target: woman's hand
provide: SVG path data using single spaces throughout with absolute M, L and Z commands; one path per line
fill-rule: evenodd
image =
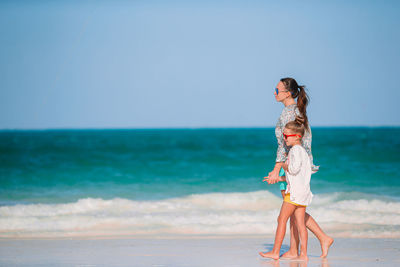
M 281 167 L 284 163 L 285 162 L 276 162 L 276 163 L 273 170 L 267 175 L 269 176 L 264 177 L 263 181 L 267 181 L 269 185 L 270 184 L 274 184 L 282 180 L 279 175 L 279 174 Z
M 267 181 L 269 185 L 270 184 L 274 184 L 280 181 L 279 173 L 279 169 L 277 170 L 275 169 L 269 173 L 267 177 L 266 178 L 265 176 L 263 181 Z

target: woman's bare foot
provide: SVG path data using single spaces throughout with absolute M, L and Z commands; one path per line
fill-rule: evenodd
M 290 251 L 288 251 L 281 256 L 282 258 L 286 258 L 290 259 L 298 257 L 298 253 L 294 251 L 288 250 Z
M 292 260 L 299 261 L 307 261 L 309 260 L 307 255 L 301 254 L 297 257 L 292 259 Z
M 321 242 L 321 247 L 322 253 L 320 257 L 323 258 L 327 256 L 328 254 L 329 249 L 332 244 L 333 244 L 334 240 L 333 238 L 329 237 L 328 237 Z
M 259 255 L 265 258 L 271 258 L 275 260 L 278 260 L 279 258 L 279 253 L 273 253 L 273 251 L 270 251 L 266 253 L 259 252 Z

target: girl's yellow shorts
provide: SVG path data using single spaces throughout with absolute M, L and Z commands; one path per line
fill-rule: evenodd
M 292 204 L 296 206 L 306 207 L 305 205 L 301 205 L 293 202 L 290 200 L 290 193 L 286 193 L 288 194 L 285 194 L 284 201 L 285 202 Z

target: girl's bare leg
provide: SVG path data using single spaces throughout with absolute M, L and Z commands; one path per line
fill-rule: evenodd
M 278 226 L 276 232 L 274 246 L 272 250 L 266 253 L 261 253 L 263 252 L 258 253 L 263 257 L 266 257 L 278 260 L 280 255 L 279 255 L 282 244 L 286 231 L 286 225 L 289 218 L 292 215 L 296 208 L 296 206 L 292 204 L 285 202 L 283 202 L 278 219 Z
M 297 228 L 295 225 L 295 221 L 294 216 L 293 214 L 290 218 L 290 248 L 287 252 L 282 255 L 283 258 L 294 258 L 298 256 L 299 237 L 298 234 Z M 281 193 L 284 200 L 285 194 L 285 190 L 281 190 Z
M 282 255 L 282 258 L 294 258 L 298 257 L 298 248 L 300 243 L 298 230 L 296 224 L 295 216 L 293 214 L 290 218 L 290 247 L 288 251 Z
M 294 216 L 295 218 L 299 236 L 300 238 L 300 255 L 296 258 L 294 259 L 299 260 L 303 260 L 308 261 L 307 250 L 308 238 L 308 234 L 305 222 L 305 215 L 306 207 L 301 206 L 297 206 L 294 212 Z
M 322 253 L 320 257 L 326 257 L 328 253 L 330 246 L 334 243 L 334 239 L 325 234 L 313 217 L 307 213 L 305 213 L 305 222 L 306 226 L 318 239 L 320 243 Z M 293 258 L 293 255 L 298 254 L 299 238 L 298 234 L 296 221 L 292 218 L 290 219 L 291 225 L 290 246 L 289 251 L 282 255 L 282 257 Z M 292 224 L 294 230 L 292 230 Z
M 312 216 L 307 213 L 305 213 L 305 222 L 306 226 L 318 239 L 320 243 L 321 247 L 322 253 L 320 257 L 326 257 L 328 253 L 330 246 L 334 243 L 334 239 L 325 234 L 318 224 L 317 223 Z

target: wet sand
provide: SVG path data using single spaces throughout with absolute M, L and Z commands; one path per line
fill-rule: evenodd
M 319 242 L 315 239 L 309 239 L 309 262 L 296 262 L 282 259 L 278 261 L 260 258 L 258 251 L 269 251 L 273 245 L 273 237 L 262 238 L 258 237 L 192 237 L 151 237 L 153 238 L 83 239 L 34 239 L 28 240 L 6 239 L 0 240 L 0 266 L 121 266 L 245 266 L 288 266 L 292 267 L 315 266 L 400 266 L 400 239 L 372 239 L 336 238 L 327 258 L 323 259 L 319 258 L 320 253 Z M 288 250 L 288 241 L 286 238 L 281 253 Z

